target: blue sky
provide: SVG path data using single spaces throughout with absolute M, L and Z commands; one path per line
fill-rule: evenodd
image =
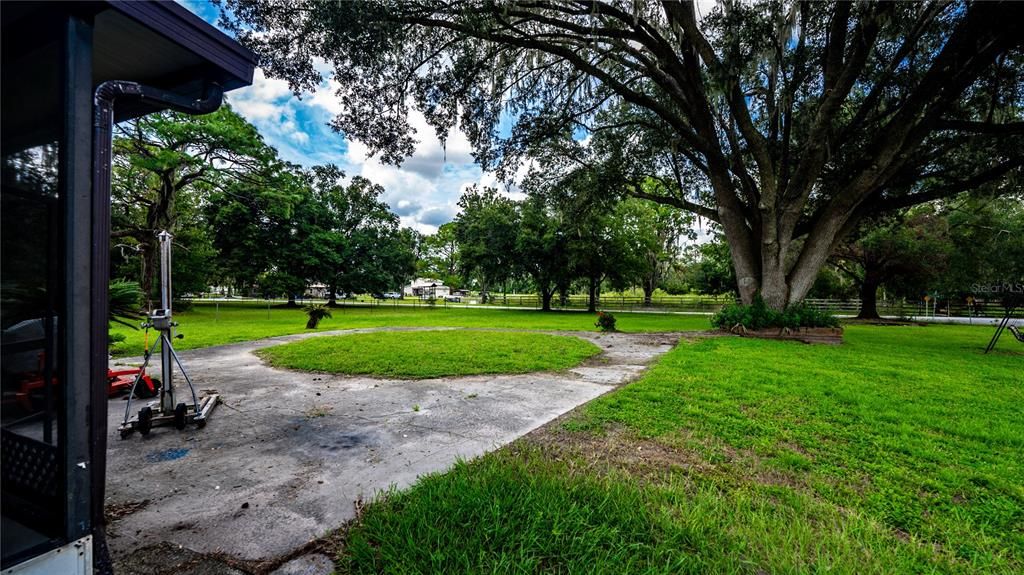
M 331 85 L 329 64 L 321 62 L 320 69 L 326 79 L 316 92 L 297 98 L 292 94 L 285 81 L 267 78 L 260 69 L 256 70 L 253 85 L 230 92 L 227 97 L 228 103 L 258 129 L 268 143 L 278 150 L 282 158 L 306 166 L 333 162 L 343 168 L 348 176 L 361 175 L 381 185 L 387 190 L 384 198 L 404 224 L 425 233 L 435 232 L 437 226 L 451 220 L 457 213 L 456 203 L 463 190 L 474 183 L 499 186 L 493 175 L 482 172 L 472 159 L 470 146 L 464 135 L 456 130 L 450 134 L 443 149 L 434 132 L 417 112 L 410 119 L 417 132 L 418 144 L 414 155 L 406 160 L 400 168 L 382 164 L 374 158 L 367 158 L 366 147 L 332 130 L 327 124 L 341 108 Z M 183 5 L 215 26 L 219 9 L 205 0 L 178 0 Z

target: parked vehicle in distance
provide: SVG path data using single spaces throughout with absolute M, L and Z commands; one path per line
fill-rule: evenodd
M 460 303 L 461 301 L 461 296 L 455 295 L 449 295 L 444 298 L 446 302 Z
M 398 292 L 387 292 L 382 295 L 383 300 L 384 299 L 400 299 L 402 298 L 402 294 Z

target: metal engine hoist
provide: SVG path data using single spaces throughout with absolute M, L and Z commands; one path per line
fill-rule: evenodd
M 172 310 L 171 265 L 171 247 L 172 233 L 162 231 L 157 234 L 159 242 L 160 270 L 160 308 L 151 310 L 142 326 L 145 330 L 154 329 L 160 334 L 145 351 L 144 362 L 128 396 L 124 419 L 118 430 L 123 440 L 136 431 L 145 436 L 156 426 L 172 425 L 177 429 L 181 430 L 191 423 L 200 428 L 204 427 L 211 413 L 220 400 L 219 394 L 211 394 L 198 399 L 194 385 L 173 346 L 173 340 L 184 336 L 174 334 L 174 329 L 178 324 L 173 321 Z M 160 344 L 160 358 L 162 381 L 158 398 L 140 409 L 135 417 L 131 416 L 132 401 L 137 387 L 150 362 L 157 344 Z M 174 363 L 178 367 L 188 386 L 191 401 L 178 401 L 173 374 Z

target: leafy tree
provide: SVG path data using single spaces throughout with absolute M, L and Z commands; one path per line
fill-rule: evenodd
M 208 233 L 207 228 L 197 221 L 194 225 L 181 226 L 173 239 L 174 251 L 172 261 L 172 281 L 175 298 L 187 294 L 195 294 L 204 293 L 209 288 L 211 279 L 217 277 L 219 271 L 218 254 Z
M 419 259 L 420 267 L 419 272 L 428 277 L 435 277 L 442 280 L 445 284 L 457 288 L 461 286 L 461 279 L 459 273 L 459 251 L 458 240 L 456 236 L 456 227 L 453 221 L 440 226 L 435 234 L 423 237 L 423 254 Z
M 627 199 L 617 205 L 614 211 L 615 222 L 614 232 L 625 259 L 619 263 L 623 280 L 631 285 L 640 284 L 644 293 L 644 305 L 651 305 L 653 293 L 679 254 L 679 240 L 688 231 L 687 220 L 680 210 L 669 206 L 657 205 L 636 199 Z
M 1017 291 L 1024 290 L 1024 209 L 1024 195 L 1017 192 L 1003 197 L 969 197 L 942 207 L 942 213 L 948 219 L 949 237 L 953 247 L 950 254 L 948 270 L 938 282 L 938 288 L 950 296 L 964 298 L 971 296 L 980 300 L 999 301 L 1015 284 Z
M 776 311 L 805 297 L 833 249 L 863 218 L 948 196 L 1020 172 L 1024 163 L 1021 112 L 1024 4 L 989 2 L 724 2 L 700 20 L 693 2 L 555 0 L 539 2 L 433 2 L 224 0 L 226 21 L 257 54 L 270 75 L 287 79 L 296 91 L 316 88 L 322 79 L 315 66 L 319 57 L 331 61 L 345 107 L 333 125 L 391 162 L 399 162 L 415 149 L 408 109 L 417 107 L 442 137 L 457 124 L 466 132 L 482 164 L 508 174 L 539 144 L 583 131 L 593 136 L 590 159 L 612 164 L 635 195 L 680 207 L 720 224 L 729 246 L 740 295 L 749 304 L 757 293 Z M 676 182 L 666 195 L 650 195 L 637 185 L 650 176 Z M 509 117 L 514 122 L 511 131 L 497 129 Z
M 134 245 L 141 255 L 140 285 L 150 308 L 155 287 L 154 279 L 158 264 L 158 244 L 155 234 L 164 229 L 178 236 L 183 219 L 190 218 L 201 203 L 201 194 L 241 181 L 246 181 L 276 162 L 276 152 L 265 144 L 255 128 L 225 105 L 212 114 L 196 116 L 168 112 L 146 116 L 116 126 L 113 144 L 112 240 L 114 244 Z M 180 239 L 197 238 L 194 230 Z M 202 249 L 203 241 L 196 241 L 196 249 Z M 195 278 L 192 285 L 205 283 Z
M 481 292 L 488 292 L 493 286 L 506 284 L 517 272 L 518 260 L 516 250 L 519 225 L 519 211 L 515 202 L 491 187 L 479 188 L 475 186 L 461 196 L 458 205 L 463 209 L 455 220 L 455 235 L 459 245 L 460 260 L 463 274 L 468 278 L 473 277 L 477 279 Z
M 852 280 L 840 271 L 833 265 L 824 266 L 807 296 L 814 298 L 846 300 L 858 296 L 858 291 L 857 287 Z
M 416 272 L 417 251 L 422 240 L 422 235 L 412 228 L 401 228 L 395 233 L 389 233 L 378 238 L 373 256 L 379 259 L 381 263 L 373 269 L 378 270 L 374 279 L 366 279 L 367 285 L 374 286 L 376 291 L 387 289 L 396 290 L 410 281 Z
M 572 280 L 572 264 L 568 247 L 570 242 L 566 232 L 567 227 L 560 213 L 545 203 L 543 197 L 533 196 L 521 203 L 519 226 L 515 249 L 520 268 L 531 277 L 540 296 L 543 311 L 551 311 L 551 301 L 556 291 L 567 289 Z
M 204 208 L 204 213 L 212 243 L 218 253 L 219 268 L 223 280 L 239 289 L 251 290 L 260 285 L 263 295 L 293 294 L 304 286 L 304 278 L 300 277 L 301 285 L 290 275 L 279 270 L 279 264 L 294 253 L 292 227 L 297 208 L 309 196 L 309 190 L 304 181 L 289 170 L 282 170 L 256 180 L 242 180 L 211 190 Z M 272 185 L 264 185 L 263 181 L 271 181 Z
M 408 275 L 409 263 L 414 256 L 407 237 L 400 237 L 398 218 L 380 198 L 384 192 L 384 188 L 360 176 L 353 177 L 346 186 L 343 182 L 344 173 L 334 165 L 314 167 L 308 175 L 313 192 L 299 210 L 298 218 L 307 229 L 297 247 L 297 258 L 307 269 L 306 277 L 324 282 L 329 288 L 331 305 L 336 304 L 335 294 L 340 291 L 349 292 L 377 292 L 392 289 Z
M 619 228 L 624 224 L 616 220 L 616 196 L 610 192 L 617 184 L 607 178 L 602 170 L 584 166 L 573 171 L 564 178 L 552 183 L 544 183 L 532 178 L 527 181 L 533 194 L 543 197 L 561 213 L 567 238 L 566 249 L 569 261 L 568 276 L 582 280 L 588 295 L 588 311 L 597 311 L 602 283 L 607 280 L 619 288 L 628 284 L 628 278 L 636 276 L 641 263 L 639 249 L 634 253 L 629 251 L 625 235 Z M 559 288 L 564 297 L 568 290 L 568 282 Z
M 716 295 L 736 293 L 737 285 L 734 269 L 731 263 L 731 258 L 728 244 L 719 236 L 712 241 L 700 245 L 695 248 L 696 255 L 693 270 L 692 282 L 698 293 Z
M 863 221 L 861 232 L 838 249 L 835 258 L 838 268 L 846 272 L 859 288 L 861 307 L 857 318 L 878 319 L 877 292 L 881 284 L 887 284 L 895 291 L 901 291 L 915 299 L 927 291 L 928 286 L 938 280 L 946 268 L 951 247 L 949 243 L 947 221 L 930 209 L 918 209 L 907 213 L 889 217 L 879 221 Z

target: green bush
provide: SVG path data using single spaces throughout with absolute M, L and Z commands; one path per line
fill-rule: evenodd
M 605 312 L 597 312 L 597 321 L 594 325 L 602 330 L 600 331 L 609 332 L 616 331 L 616 318 L 611 313 Z
M 754 302 L 748 306 L 737 304 L 728 304 L 712 317 L 712 324 L 721 329 L 729 330 L 739 325 L 748 330 L 758 330 L 768 328 L 786 328 L 791 329 L 817 327 L 838 327 L 839 323 L 837 318 L 827 312 L 816 309 L 802 302 L 788 306 L 781 312 L 773 310 L 766 305 L 760 296 L 755 296 Z

